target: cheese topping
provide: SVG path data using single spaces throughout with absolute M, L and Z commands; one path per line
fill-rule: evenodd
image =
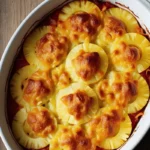
M 100 22 L 98 18 L 94 14 L 90 14 L 85 12 L 79 12 L 73 15 L 69 18 L 70 25 L 72 30 L 79 33 L 81 32 L 82 34 L 83 32 L 88 34 L 91 35 L 95 34 L 96 32 L 97 27 L 100 25 Z
M 123 75 L 121 75 L 125 77 L 121 77 L 119 74 L 115 73 L 114 77 L 113 77 L 109 80 L 110 79 L 106 79 L 102 81 L 101 82 L 98 86 L 98 94 L 100 98 L 100 99 L 104 101 L 104 103 L 106 102 L 110 104 L 114 104 L 119 106 L 121 107 L 125 107 L 130 103 L 135 100 L 136 95 L 137 97 L 138 91 L 138 81 L 133 79 L 131 75 L 127 73 Z
M 108 57 L 104 50 L 100 47 L 98 45 L 86 42 L 85 43 L 75 46 L 69 53 L 66 59 L 66 69 L 70 75 L 71 79 L 76 82 L 84 82 L 87 84 L 92 84 L 98 82 L 105 74 L 107 70 L 108 66 Z
M 80 131 L 76 131 L 78 132 L 74 135 L 73 135 L 70 137 L 64 135 L 63 138 L 64 138 L 61 142 L 61 144 L 62 146 L 67 145 L 69 148 L 69 150 L 93 150 L 91 140 L 88 138 L 86 138 L 82 130 Z M 65 132 L 69 132 L 68 131 L 64 129 L 63 131 L 65 135 Z
M 55 34 L 49 33 L 47 34 L 38 41 L 36 47 L 36 54 L 37 56 L 40 60 L 45 62 L 49 64 L 50 66 L 52 63 L 53 68 L 54 67 L 60 64 L 64 59 L 68 52 L 69 44 L 68 39 L 64 36 L 59 36 Z
M 123 22 L 120 20 L 114 17 L 110 16 L 111 17 L 106 17 L 105 21 L 104 22 L 104 31 L 106 34 L 106 39 L 109 38 L 107 39 L 111 39 L 113 40 L 117 37 L 119 37 L 123 35 L 125 32 L 126 34 L 126 28 Z
M 60 129 L 57 133 L 57 135 L 56 139 L 51 141 L 50 145 L 50 149 L 53 150 L 58 149 L 58 147 L 63 150 L 96 150 L 96 146 L 92 143 L 91 139 L 84 134 L 86 133 L 84 133 L 82 128 L 77 126 L 67 126 L 69 127 L 64 127 Z
M 67 95 L 68 96 L 64 96 L 62 99 L 63 103 L 68 107 L 68 112 L 72 115 L 78 120 L 80 119 L 88 113 L 89 109 L 93 102 L 93 98 L 89 97 L 85 92 L 81 91 L 77 91 L 76 93 Z
M 118 62 L 119 64 L 121 63 L 124 67 L 124 64 L 130 66 L 131 69 L 134 70 L 136 68 L 138 60 L 139 61 L 141 57 L 141 50 L 137 47 L 133 45 L 129 45 L 123 42 L 122 42 L 118 48 L 119 49 L 114 50 L 111 57 L 114 64 L 115 62 L 116 66 Z
M 74 59 L 72 60 L 77 74 L 84 80 L 88 80 L 90 79 L 96 74 L 99 69 L 100 63 L 100 58 L 98 53 L 96 52 L 87 52 L 81 51 L 79 55 Z
M 39 101 L 40 102 L 42 103 L 42 100 L 46 99 L 47 96 L 51 94 L 52 94 L 54 86 L 53 88 L 53 82 L 50 78 L 47 72 L 37 71 L 37 72 L 33 74 L 30 78 L 25 81 L 23 85 L 24 85 L 23 96 L 24 100 L 25 100 L 29 103 L 33 105 L 37 105 Z
M 99 143 L 106 139 L 110 137 L 114 137 L 119 131 L 120 127 L 120 124 L 122 120 L 122 115 L 121 111 L 116 109 L 112 109 L 110 112 L 106 112 L 101 114 L 102 115 L 99 115 L 92 120 L 92 121 L 87 124 L 87 126 L 89 133 L 90 137 L 92 137 L 97 138 L 97 142 Z
M 55 128 L 55 126 L 53 118 L 51 118 L 50 113 L 49 114 L 48 110 L 44 109 L 43 110 L 39 110 L 36 108 L 34 109 L 28 113 L 27 119 L 27 123 L 28 123 L 32 130 L 33 131 L 36 133 L 40 133 L 44 136 L 46 136 L 51 133 L 54 132 Z
M 71 81 L 70 76 L 66 70 L 64 64 L 61 65 L 52 70 L 52 78 L 54 82 L 54 84 L 58 87 L 56 87 L 58 90 L 66 87 L 70 84 Z
M 77 12 L 71 16 L 64 22 L 60 22 L 59 26 L 60 24 L 61 31 L 66 32 L 69 36 L 71 41 L 76 43 L 80 43 L 84 41 L 86 38 L 90 41 L 93 40 L 100 25 L 100 20 L 95 14 L 91 14 L 86 12 L 80 11 L 81 12 Z

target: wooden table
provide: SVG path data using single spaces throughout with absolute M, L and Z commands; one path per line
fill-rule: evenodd
M 40 3 L 44 0 L 0 0 L 0 58 L 10 38 L 18 26 L 21 22 L 28 14 L 28 13 Z M 0 150 L 6 150 L 6 149 L 3 144 L 0 138 Z
M 3 52 L 5 47 L 13 33 L 22 20 L 26 17 L 27 14 L 41 2 L 44 0 L 0 0 L 0 56 L 1 56 Z M 146 136 L 142 141 L 135 149 L 136 150 L 150 150 L 150 131 L 149 131 Z M 6 150 L 1 140 L 0 141 L 0 150 Z

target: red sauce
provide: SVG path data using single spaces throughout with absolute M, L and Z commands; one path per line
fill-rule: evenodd
M 11 126 L 14 117 L 15 115 L 21 107 L 17 104 L 11 96 L 10 91 L 10 89 L 8 89 L 7 105 L 8 115 L 9 123 Z M 57 25 L 58 20 L 58 16 L 60 12 L 60 10 L 58 9 L 43 20 L 42 21 L 39 25 L 40 26 L 46 25 L 47 26 L 52 26 L 56 27 Z M 14 63 L 13 69 L 11 74 L 13 75 L 16 71 L 23 67 L 27 65 L 29 65 L 24 56 L 22 48 L 16 59 Z M 140 115 L 143 113 L 145 108 L 142 109 L 142 110 L 136 113 L 132 114 L 129 115 L 132 122 L 133 132 L 138 122 L 141 117 Z M 109 2 L 100 2 L 97 0 L 90 0 L 93 2 L 100 8 L 100 10 L 104 11 L 108 9 L 116 6 L 112 4 Z M 148 72 L 147 70 L 141 73 L 141 74 L 146 80 L 150 87 L 150 66 Z M 49 150 L 49 146 L 46 147 L 38 150 Z M 105 149 L 101 148 L 97 147 L 96 150 L 103 150 Z M 23 148 L 25 150 L 29 150 L 29 149 Z M 138 118 L 137 115 L 139 114 L 140 114 Z M 30 150 L 34 150 L 32 149 L 30 149 Z
M 93 1 L 97 4 L 101 11 L 104 11 L 111 8 L 116 7 L 116 5 L 111 4 L 113 3 L 107 2 L 101 2 L 97 0 L 95 0 Z
M 131 118 L 132 126 L 132 130 L 133 132 L 135 128 L 140 119 L 143 115 L 145 107 L 143 109 L 135 113 L 131 114 L 129 114 L 130 120 Z
M 18 56 L 17 55 L 17 59 L 16 59 L 14 64 L 13 71 L 14 73 L 18 70 L 24 67 L 25 66 L 29 65 L 29 64 L 26 60 L 22 50 L 21 50 Z
M 147 82 L 150 88 L 150 66 L 149 68 L 142 72 L 141 74 L 143 77 Z
M 12 123 L 14 117 L 21 107 L 15 102 L 10 93 L 10 91 L 9 89 L 7 100 L 7 104 L 8 116 L 9 124 L 13 124 Z
M 105 150 L 103 148 L 97 147 L 96 150 Z
M 47 17 L 45 17 L 47 18 L 43 20 L 40 24 L 41 26 L 45 25 L 44 26 L 54 25 L 52 26 L 57 26 L 58 17 L 60 12 L 60 10 L 57 10 L 51 14 Z

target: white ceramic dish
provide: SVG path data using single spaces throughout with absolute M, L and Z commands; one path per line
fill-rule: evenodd
M 7 85 L 7 81 L 12 64 L 21 44 L 22 40 L 31 27 L 35 22 L 38 23 L 41 18 L 59 5 L 65 1 L 66 0 L 46 0 L 43 2 L 34 9 L 23 21 L 17 29 L 10 40 L 5 50 L 1 59 L 0 68 L 0 94 L 1 98 L 0 105 L 0 135 L 5 145 L 8 150 L 18 150 L 22 149 L 20 147 L 14 139 L 14 138 L 9 128 L 9 126 L 7 122 L 6 103 Z M 121 6 L 122 3 L 122 7 L 126 6 L 125 8 L 129 7 L 130 10 L 132 10 L 139 21 L 143 28 L 150 30 L 150 20 L 149 22 L 150 14 L 150 3 L 146 0 L 108 0 L 115 4 Z M 137 132 L 133 132 L 133 133 L 124 146 L 121 147 L 120 150 L 131 150 L 137 145 L 149 128 L 150 126 L 150 101 L 145 110 L 144 115 L 138 124 L 135 130 Z

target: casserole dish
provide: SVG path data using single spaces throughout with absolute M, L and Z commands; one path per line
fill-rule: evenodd
M 6 97 L 7 89 L 6 84 L 7 86 L 7 80 L 12 63 L 14 58 L 16 54 L 19 49 L 20 44 L 25 36 L 28 30 L 29 32 L 29 27 L 35 22 L 40 19 L 51 10 L 56 7 L 63 2 L 63 0 L 61 1 L 45 1 L 39 5 L 36 9 L 34 9 L 18 28 L 11 39 L 2 57 L 1 64 L 1 84 L 0 93 L 2 101 L 1 102 L 1 119 L 0 117 L 1 125 L 1 136 L 8 150 L 9 149 L 19 149 L 19 146 L 14 142 L 13 137 L 10 132 L 7 124 L 6 103 Z M 150 24 L 147 19 L 148 18 L 149 18 L 148 3 L 145 1 L 137 1 L 133 0 L 135 1 L 110 1 L 113 3 L 120 6 L 124 7 L 124 6 L 128 7 L 134 12 L 136 16 L 139 16 L 137 18 L 143 27 L 144 28 L 150 28 Z M 145 110 L 144 115 L 138 124 L 135 130 L 136 130 L 126 144 L 121 148 L 122 150 L 131 149 L 137 144 L 146 132 L 150 126 L 150 122 L 148 122 L 150 111 L 150 104 L 148 104 Z M 34 26 L 32 26 L 31 30 Z M 143 11 L 138 11 L 141 10 Z

